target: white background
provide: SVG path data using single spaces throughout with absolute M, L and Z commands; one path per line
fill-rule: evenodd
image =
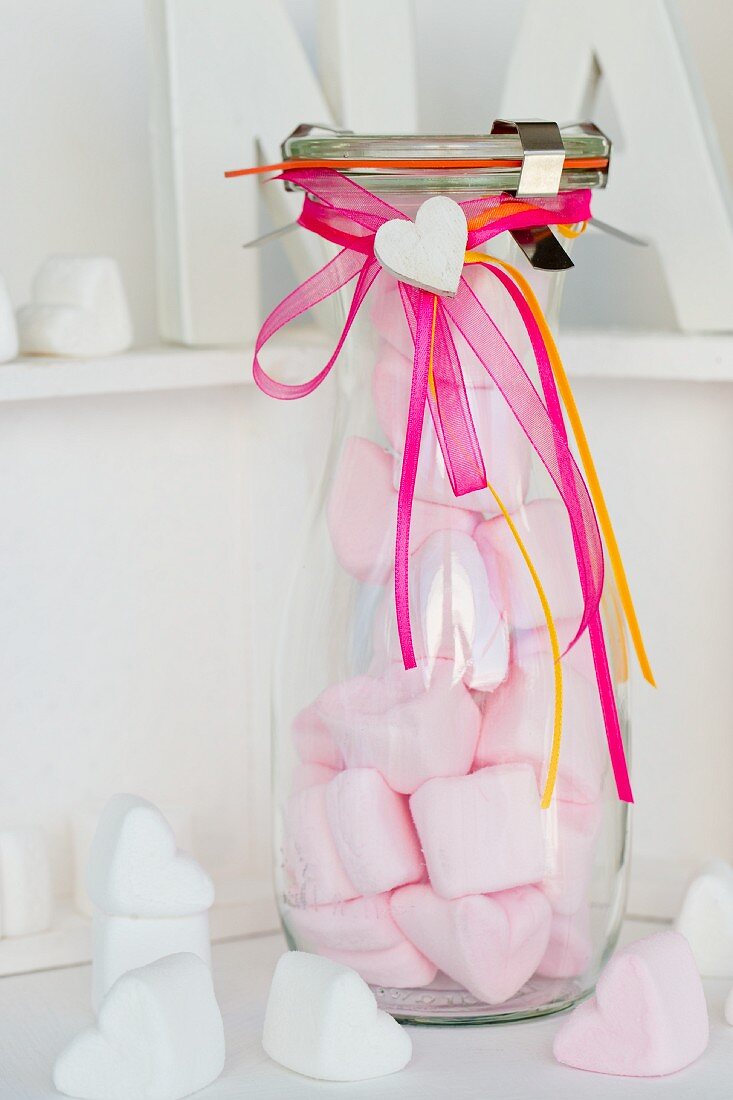
M 48 828 L 59 892 L 69 889 L 68 816 L 81 800 L 128 788 L 158 799 L 189 802 L 195 813 L 199 855 L 215 871 L 264 859 L 262 812 L 267 732 L 266 667 L 262 639 L 278 589 L 277 572 L 290 554 L 307 483 L 301 455 L 318 464 L 319 405 L 282 407 L 245 388 L 17 403 L 0 407 L 0 826 L 34 821 Z M 728 383 L 580 382 L 577 390 L 618 530 L 660 686 L 656 695 L 641 685 L 635 694 L 636 851 L 641 855 L 696 861 L 717 853 L 733 859 L 730 777 L 733 773 L 733 583 L 730 566 L 733 555 L 733 394 Z M 139 344 L 155 342 L 153 235 L 143 12 L 139 0 L 4 0 L 0 41 L 0 150 L 0 266 L 17 305 L 27 298 L 30 276 L 47 253 L 63 251 L 108 253 L 119 259 L 130 296 Z M 421 129 L 478 130 L 490 125 L 524 4 L 483 0 L 416 0 Z M 595 277 L 568 279 L 564 323 L 672 326 L 671 311 L 653 254 L 637 253 L 598 236 L 577 250 Z M 722 0 L 685 0 L 682 9 L 729 164 L 733 163 L 733 105 L 727 89 L 733 6 Z M 287 4 L 314 55 L 314 3 Z M 274 438 L 287 443 L 288 467 L 268 469 L 262 448 Z M 276 293 L 278 262 L 268 259 L 268 297 Z

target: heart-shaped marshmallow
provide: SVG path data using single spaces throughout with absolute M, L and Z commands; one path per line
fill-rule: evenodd
M 62 1094 L 87 1100 L 179 1100 L 209 1085 L 221 1074 L 226 1056 L 222 1019 L 214 994 L 211 975 L 205 964 L 192 954 L 173 954 L 122 976 L 102 1003 L 97 1025 L 82 1030 L 58 1057 L 53 1072 L 54 1085 Z
M 688 939 L 700 973 L 706 977 L 733 977 L 733 868 L 723 860 L 713 860 L 703 867 L 702 871 L 689 885 L 679 914 L 675 923 L 676 929 Z
M 377 231 L 374 241 L 374 253 L 381 266 L 401 281 L 436 294 L 454 297 L 457 292 L 463 267 L 468 231 L 465 215 L 460 205 L 447 196 L 437 195 L 425 201 L 418 210 L 414 222 L 404 219 L 395 219 L 384 223 Z
M 444 775 L 425 781 L 410 798 L 410 807 L 424 855 L 432 887 L 441 898 L 454 899 L 473 894 L 492 894 L 515 887 L 541 882 L 545 867 L 543 817 L 534 770 L 527 764 L 517 763 L 484 768 L 465 776 Z
M 281 956 L 274 973 L 265 1016 L 262 1043 L 266 1052 L 273 1060 L 298 1073 L 323 1080 L 350 1081 L 369 1079 L 400 1071 L 411 1060 L 412 1046 L 409 1034 L 390 1016 L 377 1008 L 376 999 L 364 981 L 354 970 L 325 958 L 303 952 L 290 952 Z
M 380 771 L 393 791 L 409 795 L 433 776 L 466 775 L 470 768 L 476 746 L 481 716 L 474 700 L 462 681 L 454 681 L 450 662 L 439 661 L 430 672 L 427 684 L 421 667 L 407 671 L 402 666 L 392 665 L 381 677 L 359 676 L 327 688 L 317 700 L 318 711 L 330 727 L 348 768 L 374 768 Z
M 632 944 L 612 957 L 598 981 L 596 995 L 578 1007 L 559 1029 L 555 1037 L 553 1052 L 558 1061 L 579 1069 L 615 1075 L 644 1077 L 669 1075 L 688 1065 L 702 1054 L 708 1044 L 709 1024 L 704 992 L 691 950 L 685 938 L 673 930 L 653 934 Z
M 91 846 L 87 870 L 87 891 L 94 905 L 105 914 L 133 917 L 182 917 L 207 910 L 214 901 L 214 889 L 210 878 L 193 857 L 178 851 L 174 833 L 163 815 L 152 803 L 132 795 L 121 794 L 112 798 L 103 811 Z
M 395 921 L 412 943 L 442 971 L 460 983 L 482 1002 L 500 1004 L 512 997 L 531 977 L 544 955 L 550 934 L 551 912 L 549 904 L 539 890 L 529 885 L 491 895 L 475 895 L 449 900 L 440 897 L 427 885 L 418 884 L 399 889 L 392 895 L 392 910 Z
M 210 969 L 211 963 L 211 943 L 208 911 L 175 918 L 152 918 L 117 916 L 95 912 L 92 919 L 92 1009 L 97 1012 L 106 995 L 121 976 L 130 971 L 138 969 L 169 955 L 183 953 L 197 955 Z

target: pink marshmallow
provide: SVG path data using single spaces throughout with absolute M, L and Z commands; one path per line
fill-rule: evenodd
M 325 949 L 321 952 L 333 960 L 354 969 L 370 985 L 401 988 L 420 988 L 430 984 L 436 976 L 437 968 L 408 941 L 404 940 L 399 945 L 381 951 L 349 952 L 330 949 Z
M 551 913 L 549 905 L 541 893 L 530 885 L 487 896 L 473 896 L 449 900 L 439 897 L 428 885 L 414 885 L 395 891 L 392 898 L 392 911 L 396 922 L 411 942 L 444 972 L 460 983 L 479 1000 L 491 1004 L 500 1004 L 512 997 L 532 976 L 545 951 L 549 937 Z
M 392 666 L 382 677 L 360 676 L 327 689 L 319 698 L 316 704 L 330 728 L 349 768 L 377 768 L 394 791 L 409 794 L 434 775 L 465 775 L 471 766 L 480 724 L 480 713 L 464 683 L 453 681 L 450 668 L 440 662 L 432 671 L 426 687 L 421 668 L 406 671 L 400 666 Z
M 697 1059 L 706 1049 L 709 1038 L 709 1021 L 703 988 L 689 944 L 682 935 L 673 931 L 656 932 L 613 955 L 598 981 L 596 995 L 578 1007 L 561 1025 L 555 1036 L 553 1051 L 557 1060 L 570 1066 L 592 1072 L 635 1077 L 662 1076 L 676 1072 Z
M 431 535 L 411 557 L 410 591 L 411 595 L 411 622 L 416 659 L 432 668 L 437 660 L 450 661 L 454 679 L 463 679 L 469 688 L 480 691 L 491 691 L 506 678 L 509 665 L 509 637 L 505 619 L 492 600 L 485 568 L 473 538 L 462 533 L 444 531 Z M 387 592 L 374 623 L 374 669 L 384 670 L 391 661 L 400 661 L 401 655 L 393 595 Z
M 389 892 L 366 897 L 360 897 L 337 904 L 303 908 L 288 907 L 284 915 L 285 921 L 299 949 L 319 953 L 326 949 L 340 951 L 363 952 L 381 952 L 398 946 L 404 942 L 404 936 L 394 921 L 391 912 Z
M 327 809 L 327 784 L 318 784 L 303 789 L 290 797 L 285 812 L 283 850 L 286 900 L 293 905 L 301 907 L 334 903 L 359 896 L 361 892 L 350 880 L 338 853 L 328 822 Z
M 480 767 L 516 761 L 532 763 L 540 783 L 544 781 L 551 748 L 554 716 L 554 687 L 551 667 L 537 659 L 525 665 L 513 664 L 507 680 L 485 699 L 481 735 L 476 755 L 476 765 Z M 573 802 L 595 802 L 600 797 L 606 764 L 604 727 L 596 685 L 569 668 L 563 668 L 563 727 L 556 791 L 557 799 Z
M 409 359 L 413 359 L 414 347 L 409 327 L 402 304 L 397 280 L 383 272 L 376 281 L 370 294 L 371 305 L 370 318 L 373 328 L 383 341 Z
M 549 941 L 544 955 L 537 969 L 537 975 L 553 979 L 579 977 L 587 968 L 593 956 L 593 947 L 588 906 L 585 905 L 572 915 L 553 913 Z
M 296 751 L 301 761 L 306 764 L 318 764 L 334 770 L 340 770 L 343 766 L 343 760 L 340 752 L 334 741 L 332 732 L 323 720 L 316 702 L 300 712 L 293 721 L 291 732 Z
M 376 769 L 350 768 L 341 773 L 328 784 L 326 795 L 327 816 L 338 853 L 350 881 L 364 894 L 378 894 L 398 886 L 420 880 L 424 874 L 424 864 L 405 796 L 395 793 Z
M 296 793 L 308 787 L 328 782 L 338 774 L 337 770 L 321 764 L 305 763 L 297 763 L 293 771 L 292 782 L 292 793 Z
M 568 916 L 578 911 L 587 899 L 593 867 L 593 858 L 602 818 L 601 802 L 580 804 L 555 799 L 544 815 L 546 843 L 546 871 L 541 888 L 550 902 L 554 912 Z
M 411 797 L 410 806 L 423 850 L 432 887 L 439 896 L 450 899 L 469 894 L 492 893 L 539 881 L 543 878 L 545 860 L 540 801 L 536 778 L 531 766 L 519 763 L 487 768 L 459 778 L 435 778 L 423 784 Z
M 580 624 L 580 618 L 573 620 L 560 620 L 555 622 L 562 659 L 562 669 L 570 668 L 586 679 L 596 683 L 596 676 L 594 662 L 589 636 L 586 630 L 568 652 L 564 652 L 575 637 Z M 549 633 L 546 627 L 539 627 L 529 630 L 516 630 L 512 638 L 512 649 L 514 658 L 521 664 L 527 664 L 534 660 L 541 660 L 551 668 L 552 656 Z
M 488 476 L 510 512 L 519 508 L 526 497 L 531 469 L 531 445 L 499 390 L 485 386 L 476 388 L 467 383 L 466 394 Z M 394 464 L 393 483 L 398 488 L 401 471 L 401 455 L 404 449 L 413 362 L 387 345 L 383 350 L 374 370 L 373 391 L 377 415 L 391 446 L 398 454 Z M 430 412 L 426 408 L 415 490 L 416 498 L 444 505 L 459 506 L 494 516 L 501 512 L 489 489 L 475 490 L 458 498 L 454 495 Z
M 392 458 L 376 444 L 362 437 L 350 437 L 346 441 L 335 475 L 328 504 L 328 524 L 336 555 L 343 568 L 361 581 L 382 584 L 386 582 L 393 568 L 397 506 L 397 493 L 392 483 Z M 411 548 L 416 550 L 431 533 L 446 528 L 472 533 L 480 517 L 462 508 L 429 503 L 416 499 L 413 504 L 411 528 Z
M 580 621 L 583 610 L 583 600 L 570 525 L 565 507 L 559 500 L 543 499 L 530 502 L 513 514 L 512 518 L 538 574 L 555 620 L 567 619 Z M 510 627 L 520 630 L 546 627 L 546 622 L 534 582 L 507 522 L 502 515 L 480 524 L 476 531 L 476 540 L 485 562 L 492 592 L 501 594 L 501 603 L 508 613 Z
M 480 266 L 472 265 L 464 270 L 464 278 L 489 314 L 493 322 L 521 360 L 531 353 L 531 346 L 524 326 L 513 304 L 497 279 Z M 382 273 L 371 291 L 371 319 L 374 329 L 386 343 L 412 362 L 414 353 L 414 347 L 396 279 Z M 450 327 L 467 387 L 480 388 L 493 388 L 494 383 L 486 369 L 479 361 L 474 351 L 454 326 Z

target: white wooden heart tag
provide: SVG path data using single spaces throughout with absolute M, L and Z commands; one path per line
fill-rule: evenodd
M 395 219 L 384 223 L 377 231 L 374 242 L 374 253 L 381 266 L 401 281 L 436 294 L 452 297 L 457 293 L 464 261 L 468 230 L 465 215 L 460 205 L 448 197 L 439 195 L 426 200 L 417 211 L 414 223 L 403 219 Z

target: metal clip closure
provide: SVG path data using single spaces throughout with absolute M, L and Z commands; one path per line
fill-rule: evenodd
M 491 134 L 517 133 L 522 147 L 522 165 L 516 193 L 518 197 L 556 195 L 559 189 L 565 157 L 565 149 L 560 130 L 556 122 L 536 120 L 517 121 L 500 119 L 493 122 Z
M 517 133 L 522 147 L 522 164 L 516 193 L 517 197 L 543 196 L 556 195 L 559 190 L 565 158 L 565 149 L 560 130 L 555 122 L 535 120 L 517 121 L 500 119 L 493 122 L 491 134 Z M 538 269 L 556 271 L 573 267 L 571 259 L 549 227 L 538 226 L 510 232 L 513 238 L 532 266 Z

